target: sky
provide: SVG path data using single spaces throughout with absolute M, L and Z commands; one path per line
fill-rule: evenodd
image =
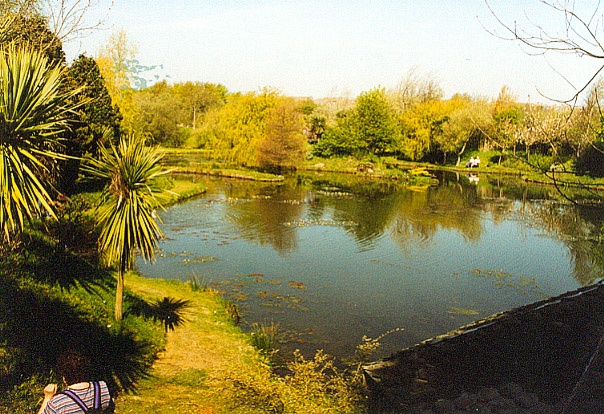
M 103 20 L 102 28 L 84 37 L 64 44 L 68 57 L 74 59 L 80 52 L 95 57 L 114 31 L 123 29 L 137 49 L 137 58 L 143 65 L 163 65 L 155 74 L 171 82 L 197 81 L 223 84 L 231 92 L 253 92 L 265 87 L 278 88 L 284 95 L 315 98 L 342 96 L 354 98 L 362 92 L 378 87 L 394 88 L 411 74 L 437 81 L 447 98 L 456 93 L 465 93 L 478 97 L 495 98 L 503 86 L 508 86 L 520 102 L 548 102 L 552 99 L 567 99 L 573 95 L 576 88 L 582 86 L 598 68 L 594 58 L 555 54 L 533 56 L 516 42 L 502 39 L 505 32 L 483 0 L 123 0 L 101 1 L 86 17 L 91 21 Z M 555 33 L 565 25 L 559 14 L 546 9 L 536 0 L 488 0 L 493 12 L 503 21 L 529 28 L 540 25 Z

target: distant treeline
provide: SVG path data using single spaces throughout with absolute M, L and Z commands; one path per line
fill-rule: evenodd
M 295 168 L 305 157 L 314 156 L 326 157 L 353 156 L 360 158 L 390 156 L 405 160 L 458 165 L 466 154 L 477 151 L 494 151 L 520 155 L 529 162 L 545 162 L 544 167 L 571 162 L 580 172 L 598 174 L 592 164 L 584 165 L 594 153 L 603 137 L 602 117 L 598 100 L 601 84 L 596 84 L 588 98 L 581 106 L 549 105 L 518 102 L 508 88 L 504 87 L 495 99 L 479 98 L 458 94 L 446 99 L 438 85 L 429 80 L 410 76 L 394 89 L 378 87 L 362 93 L 354 100 L 338 97 L 319 99 L 287 97 L 275 90 L 266 88 L 254 93 L 230 93 L 224 85 L 190 82 L 171 85 L 161 82 L 143 90 L 133 91 L 133 115 L 125 118 L 131 119 L 131 125 L 123 126 L 147 133 L 155 144 L 178 147 L 201 148 L 211 150 L 217 160 L 253 167 Z

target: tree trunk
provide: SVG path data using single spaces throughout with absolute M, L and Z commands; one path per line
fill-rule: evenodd
M 465 152 L 466 147 L 469 140 L 469 137 L 464 143 L 461 149 L 458 153 L 457 156 L 456 166 L 458 167 L 460 165 L 461 159 L 462 154 Z
M 116 291 L 115 304 L 115 314 L 114 316 L 116 321 L 121 321 L 123 316 L 123 307 L 124 285 L 124 276 L 126 268 L 126 262 L 124 258 L 119 266 L 117 277 Z

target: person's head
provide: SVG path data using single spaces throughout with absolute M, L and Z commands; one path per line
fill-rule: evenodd
M 62 377 L 67 385 L 77 384 L 76 383 L 89 381 L 89 371 L 90 367 L 88 359 L 74 350 L 69 350 L 59 356 L 57 360 L 57 371 Z

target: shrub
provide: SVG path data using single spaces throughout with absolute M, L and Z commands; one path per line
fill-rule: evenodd
M 355 374 L 350 374 L 337 368 L 333 358 L 319 350 L 312 359 L 306 360 L 299 351 L 294 351 L 294 359 L 286 365 L 292 374 L 285 378 L 286 383 L 298 392 L 290 396 L 289 401 L 295 401 L 298 407 L 306 406 L 308 410 L 303 412 L 327 413 L 331 412 L 346 413 L 358 412 L 362 407 L 361 376 L 358 370 Z
M 95 227 L 93 218 L 87 213 L 91 208 L 91 202 L 84 196 L 77 195 L 56 206 L 56 212 L 57 220 L 44 220 L 40 223 L 45 227 L 50 237 L 61 247 L 77 252 L 92 262 L 96 262 L 98 231 Z
M 575 163 L 575 169 L 578 174 L 584 175 L 588 175 L 592 177 L 604 177 L 604 142 L 598 142 L 587 147 L 578 158 Z

